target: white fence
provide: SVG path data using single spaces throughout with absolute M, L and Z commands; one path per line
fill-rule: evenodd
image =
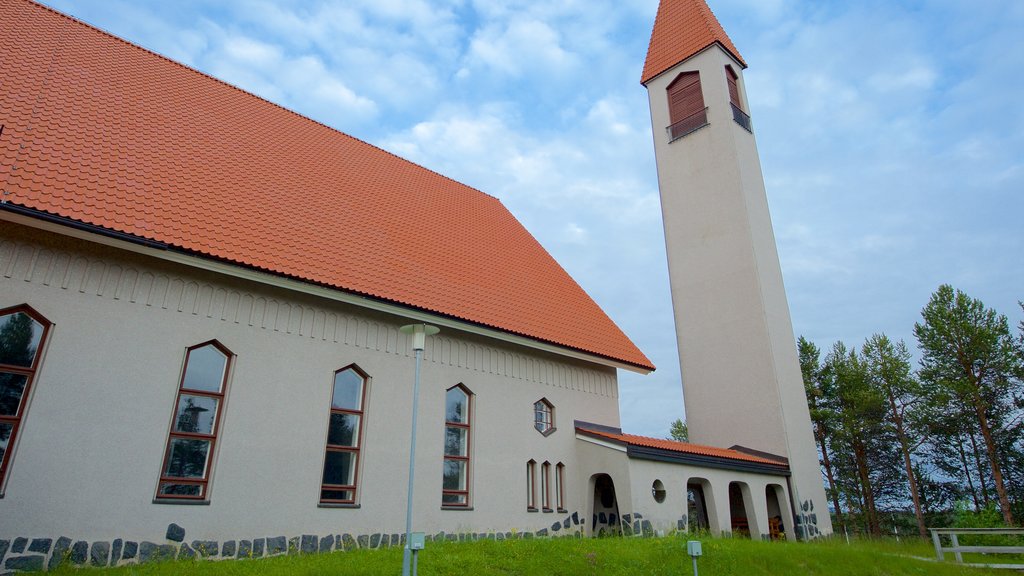
M 1024 554 L 1024 546 L 960 546 L 957 536 L 968 535 L 1019 535 L 1024 536 L 1024 529 L 996 528 L 929 528 L 938 560 L 943 561 L 946 553 L 953 553 L 957 562 L 963 563 L 962 553 L 1001 554 Z M 1024 564 L 1008 564 L 968 563 L 973 566 L 981 566 L 993 568 L 1024 569 Z M 942 542 L 943 536 L 947 536 L 952 546 L 943 546 Z

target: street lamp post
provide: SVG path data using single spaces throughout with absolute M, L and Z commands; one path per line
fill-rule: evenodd
M 440 331 L 438 327 L 420 323 L 402 326 L 399 330 L 404 334 L 413 335 L 413 349 L 415 353 L 415 371 L 412 406 L 410 451 L 409 462 L 405 544 L 403 556 L 403 576 L 410 576 L 410 570 L 415 552 L 412 548 L 412 524 L 413 506 L 414 474 L 417 432 L 417 412 L 420 381 L 420 369 L 425 343 L 426 336 L 436 334 Z

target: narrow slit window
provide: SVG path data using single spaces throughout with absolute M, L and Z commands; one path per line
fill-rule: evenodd
M 13 459 L 13 451 L 21 424 L 25 417 L 29 395 L 39 367 L 41 354 L 51 323 L 26 304 L 0 310 L 0 494 L 3 494 L 4 482 Z
M 555 471 L 555 488 L 556 510 L 559 512 L 565 512 L 566 510 L 564 503 L 565 477 L 565 467 L 563 463 L 559 462 L 556 466 Z
M 544 512 L 552 512 L 551 502 L 550 469 L 551 467 L 549 462 L 543 462 L 541 469 L 541 482 L 542 504 Z
M 210 474 L 218 436 L 226 390 L 231 353 L 215 340 L 187 349 L 178 391 L 176 396 L 169 435 L 157 490 L 157 498 L 169 500 L 203 500 L 208 498 Z
M 470 500 L 470 484 L 471 400 L 472 394 L 461 384 L 449 389 L 446 393 L 445 431 L 442 488 L 442 507 L 468 507 Z
M 352 504 L 356 502 L 359 467 L 362 443 L 362 426 L 365 408 L 365 390 L 368 377 L 354 365 L 335 372 L 332 390 L 332 401 L 329 413 L 329 420 L 320 496 L 320 502 L 327 504 Z
M 532 459 L 527 462 L 526 472 L 527 472 L 526 480 L 527 494 L 527 511 L 537 511 L 536 490 L 536 462 Z

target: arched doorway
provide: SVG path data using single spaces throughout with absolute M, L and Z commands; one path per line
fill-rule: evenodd
M 687 513 L 688 523 L 687 530 L 691 533 L 710 530 L 706 497 L 705 498 L 704 482 L 698 481 L 692 481 L 687 484 Z
M 746 483 L 733 481 L 729 485 L 729 501 L 731 521 L 731 530 L 734 535 L 742 535 L 749 538 L 751 535 L 751 523 L 752 517 L 748 508 L 747 504 L 750 499 L 748 494 L 749 488 Z
M 766 491 L 766 504 L 770 539 L 775 540 L 785 540 L 791 531 L 791 517 L 788 508 L 783 507 L 783 503 L 787 502 L 785 493 L 781 485 L 775 484 L 768 484 L 765 489 Z
M 596 537 L 608 535 L 617 535 L 621 533 L 621 524 L 613 480 L 608 474 L 597 474 L 592 477 L 593 493 L 593 512 L 591 528 L 591 534 Z

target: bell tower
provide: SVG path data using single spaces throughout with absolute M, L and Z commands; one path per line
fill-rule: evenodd
M 788 458 L 792 476 L 790 489 L 797 518 L 798 534 L 808 537 L 832 532 L 789 311 L 743 79 L 746 64 L 704 0 L 660 0 L 641 82 L 648 89 L 687 421 L 692 442 L 724 447 L 738 446 Z

